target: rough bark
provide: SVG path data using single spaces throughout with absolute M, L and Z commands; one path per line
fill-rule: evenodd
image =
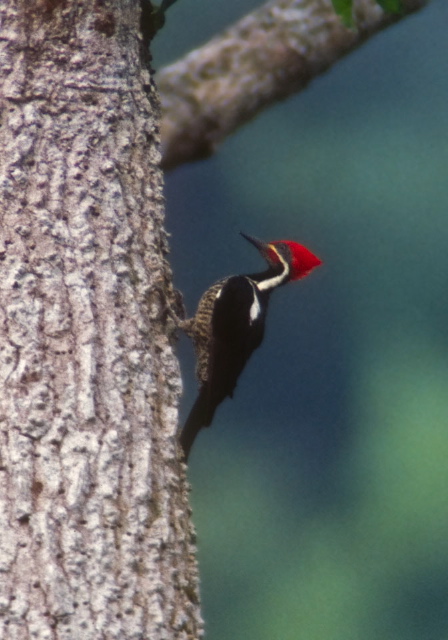
M 160 295 L 161 288 L 169 287 L 170 275 L 165 258 L 167 246 L 163 225 L 162 177 L 158 165 L 158 103 L 150 74 L 141 61 L 142 44 L 138 34 L 139 7 L 131 0 L 2 0 L 0 7 L 0 356 L 1 360 L 0 441 L 0 637 L 11 639 L 151 639 L 198 638 L 201 634 L 196 567 L 185 481 L 181 472 L 175 436 L 180 380 Z
M 304 89 L 308 83 L 352 50 L 383 29 L 424 6 L 429 0 L 403 0 L 403 12 L 398 15 L 385 14 L 375 0 L 354 0 L 354 29 L 345 28 L 336 14 L 330 0 L 274 0 L 250 14 L 202 47 L 190 53 L 183 59 L 161 70 L 156 77 L 162 100 L 163 120 L 162 124 L 163 168 L 170 169 L 184 162 L 196 160 L 209 156 L 226 137 L 271 104 Z

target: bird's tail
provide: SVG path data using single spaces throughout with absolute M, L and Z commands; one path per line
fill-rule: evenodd
M 185 463 L 187 462 L 191 448 L 197 435 L 201 428 L 210 426 L 216 409 L 216 405 L 210 401 L 210 396 L 208 388 L 205 384 L 201 388 L 198 396 L 189 414 L 180 436 L 179 440 L 183 450 Z

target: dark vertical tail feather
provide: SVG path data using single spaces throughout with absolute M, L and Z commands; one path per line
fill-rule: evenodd
M 191 448 L 200 429 L 204 427 L 208 427 L 212 422 L 216 407 L 210 401 L 209 389 L 205 384 L 201 389 L 197 398 L 189 414 L 180 436 L 179 440 L 183 450 L 185 463 L 187 462 Z

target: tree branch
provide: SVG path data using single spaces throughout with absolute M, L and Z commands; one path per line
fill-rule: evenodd
M 162 133 L 163 168 L 170 169 L 182 163 L 199 159 L 212 155 L 221 141 L 268 106 L 305 88 L 311 80 L 323 72 L 349 52 L 386 27 L 406 17 L 426 5 L 429 0 L 403 0 L 403 12 L 399 15 L 385 14 L 375 0 L 355 0 L 354 29 L 345 28 L 335 13 L 330 0 L 274 0 L 248 15 L 223 33 L 177 62 L 161 70 L 157 78 L 161 96 L 163 114 Z

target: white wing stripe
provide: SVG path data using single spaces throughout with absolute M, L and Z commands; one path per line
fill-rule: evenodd
M 261 312 L 261 308 L 255 288 L 253 284 L 251 283 L 252 284 L 253 292 L 253 300 L 252 304 L 250 308 L 249 317 L 250 315 L 250 324 L 252 324 L 259 316 Z

